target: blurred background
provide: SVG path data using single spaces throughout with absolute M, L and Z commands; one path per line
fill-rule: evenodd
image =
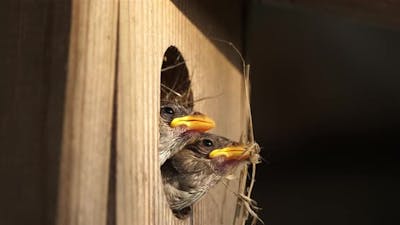
M 248 6 L 245 46 L 247 58 L 251 65 L 252 89 L 252 105 L 256 139 L 263 148 L 262 152 L 265 162 L 259 165 L 254 197 L 262 209 L 261 216 L 265 223 L 271 225 L 308 224 L 400 224 L 399 202 L 400 198 L 400 186 L 398 169 L 400 161 L 400 87 L 400 31 L 395 23 L 389 23 L 364 17 L 353 17 L 342 14 L 296 5 L 296 1 L 288 1 L 294 4 L 278 4 L 267 1 L 253 1 Z

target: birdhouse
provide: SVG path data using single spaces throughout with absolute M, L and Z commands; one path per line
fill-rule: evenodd
M 0 192 L 6 194 L 0 204 L 0 224 L 114 225 L 147 224 L 239 224 L 242 218 L 235 213 L 238 200 L 235 194 L 243 185 L 239 185 L 239 178 L 216 187 L 194 206 L 192 220 L 180 220 L 173 215 L 167 203 L 163 192 L 158 157 L 158 122 L 162 65 L 171 55 L 176 54 L 183 58 L 182 63 L 187 70 L 186 77 L 169 77 L 168 80 L 190 79 L 196 109 L 215 119 L 218 127 L 212 132 L 238 140 L 244 127 L 244 98 L 241 62 L 231 47 L 214 40 L 217 38 L 232 42 L 241 49 L 243 33 L 243 1 L 178 1 L 156 0 L 147 1 L 133 0 L 90 0 L 86 1 L 70 0 L 49 0 L 45 1 L 8 1 L 7 7 L 2 7 L 1 14 L 7 18 L 5 43 L 2 54 L 7 75 L 0 91 L 3 107 L 1 116 L 2 160 L 6 166 Z
M 397 180 L 398 155 L 399 101 L 398 77 L 400 1 L 318 0 L 219 0 L 1 0 L 0 5 L 1 25 L 0 80 L 0 225 L 243 225 L 245 216 L 237 194 L 246 189 L 245 172 L 238 171 L 215 187 L 195 205 L 190 219 L 178 219 L 171 210 L 164 194 L 158 153 L 160 100 L 163 96 L 162 87 L 180 85 L 178 92 L 193 100 L 195 109 L 213 118 L 217 126 L 212 132 L 238 141 L 243 130 L 247 130 L 247 89 L 243 82 L 242 64 L 236 50 L 225 42 L 231 42 L 252 61 L 253 103 L 259 143 L 265 147 L 264 156 L 274 155 L 279 162 L 258 174 L 256 199 L 264 209 L 266 224 L 290 224 L 308 221 L 319 224 L 365 223 L 395 221 L 398 217 L 395 205 L 399 187 Z

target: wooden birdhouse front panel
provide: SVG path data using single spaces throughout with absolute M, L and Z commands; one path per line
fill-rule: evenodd
M 0 92 L 1 102 L 1 173 L 4 184 L 0 185 L 0 192 L 3 196 L 0 202 L 0 224 L 33 224 L 82 225 L 191 224 L 190 219 L 180 220 L 174 216 L 166 201 L 162 187 L 158 152 L 161 67 L 168 47 L 174 46 L 182 54 L 192 85 L 195 108 L 216 120 L 217 126 L 212 132 L 238 141 L 244 122 L 241 64 L 239 58 L 230 46 L 212 39 L 217 38 L 233 42 L 239 49 L 242 43 L 243 1 L 230 1 L 106 0 L 68 0 L 16 1 L 9 0 L 0 8 L 6 25 L 2 41 L 5 45 L 1 53 L 5 68 Z M 216 187 L 194 206 L 193 219 L 194 224 L 233 224 L 237 199 L 231 191 L 238 191 L 238 176 L 235 180 L 227 182 L 228 188 L 222 184 Z
M 211 132 L 237 140 L 243 127 L 241 72 L 238 57 L 230 47 L 210 38 L 218 38 L 234 42 L 237 47 L 241 47 L 243 1 L 179 1 L 157 0 L 146 1 L 136 0 L 72 0 L 14 1 L 9 0 L 1 9 L 6 27 L 1 42 L 5 44 L 2 53 L 5 71 L 0 92 L 2 109 L 1 114 L 2 167 L 1 173 L 6 184 L 0 186 L 0 192 L 5 196 L 0 203 L 0 224 L 49 224 L 68 225 L 189 224 L 191 220 L 179 220 L 172 213 L 165 199 L 162 187 L 158 159 L 158 126 L 160 98 L 160 80 L 163 57 L 169 47 L 175 46 L 184 58 L 192 84 L 196 110 L 206 113 L 217 122 L 217 128 Z M 230 181 L 229 190 L 223 185 L 217 187 L 195 205 L 193 219 L 195 224 L 232 224 L 236 205 L 236 198 L 230 190 L 237 191 L 237 181 Z
M 203 112 L 216 120 L 218 126 L 213 132 L 238 140 L 242 129 L 241 72 L 219 50 L 204 32 L 191 21 L 191 16 L 203 19 L 210 22 L 206 12 L 200 8 L 196 9 L 196 5 L 188 2 L 152 1 L 121 1 L 120 6 L 118 58 L 117 117 L 117 224 L 190 224 L 188 219 L 183 221 L 176 219 L 169 208 L 163 193 L 159 169 L 157 148 L 160 82 L 160 70 L 165 51 L 171 46 L 177 47 L 183 57 L 191 78 L 196 110 Z M 222 184 L 195 206 L 193 218 L 195 224 L 233 224 L 237 198 Z M 237 191 L 237 185 L 229 185 L 231 189 Z

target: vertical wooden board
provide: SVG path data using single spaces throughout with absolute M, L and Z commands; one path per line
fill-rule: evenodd
M 118 74 L 117 153 L 117 225 L 144 224 L 189 224 L 189 220 L 182 221 L 175 218 L 172 214 L 164 197 L 162 189 L 158 159 L 158 120 L 160 84 L 160 72 L 162 60 L 165 51 L 169 46 L 174 45 L 179 49 L 186 61 L 190 75 L 194 74 L 192 78 L 195 98 L 222 95 L 196 104 L 195 108 L 208 114 L 216 120 L 218 128 L 212 132 L 238 140 L 242 127 L 242 114 L 241 73 L 188 18 L 181 10 L 192 6 L 190 2 L 185 1 L 173 3 L 165 0 L 139 1 L 125 0 L 120 2 Z M 220 185 L 194 207 L 194 224 L 232 224 L 236 199 L 225 187 Z M 231 187 L 232 191 L 237 189 L 237 184 Z M 196 13 L 195 7 L 190 12 Z
M 0 40 L 0 54 L 2 59 L 0 63 L 1 72 L 0 83 L 0 145 L 2 149 L 0 153 L 0 176 L 2 180 L 0 187 L 0 224 L 34 224 L 54 224 L 54 218 L 56 201 L 58 169 L 58 159 L 60 151 L 60 138 L 62 131 L 62 117 L 63 111 L 69 27 L 69 0 L 23 1 L 6 0 L 0 2 L 0 9 L 2 33 Z
M 43 149 L 47 152 L 42 166 L 43 170 L 41 176 L 46 176 L 46 183 L 43 191 L 45 196 L 44 200 L 46 204 L 44 210 L 46 219 L 42 224 L 52 225 L 56 223 L 58 188 L 60 165 L 60 160 L 62 140 L 63 124 L 65 96 L 69 45 L 69 37 L 71 17 L 71 0 L 54 0 L 48 2 L 49 6 L 47 18 L 48 22 L 48 30 L 46 33 L 46 51 L 45 72 L 47 79 L 45 82 L 48 86 L 46 98 L 47 110 L 45 117 L 44 133 L 43 137 L 46 144 Z
M 42 174 L 42 166 L 44 157 L 43 122 L 45 118 L 46 104 L 46 86 L 44 82 L 46 78 L 44 73 L 45 69 L 43 65 L 45 44 L 47 6 L 38 9 L 36 4 L 10 1 L 4 1 L 0 7 L 2 29 L 1 44 L 1 57 L 0 106 L 0 142 L 1 146 L 0 157 L 0 176 L 2 181 L 0 187 L 0 224 L 39 224 L 43 222 L 44 195 L 43 190 L 44 180 Z
M 195 94 L 195 99 L 198 99 L 211 96 L 212 98 L 204 101 L 198 102 L 195 107 L 196 110 L 203 112 L 215 119 L 217 123 L 217 127 L 211 132 L 225 136 L 234 140 L 239 141 L 240 135 L 244 126 L 243 112 L 242 77 L 239 71 L 232 65 L 228 63 L 227 59 L 211 51 L 207 51 L 213 53 L 210 55 L 204 53 L 199 56 L 203 58 L 194 63 L 202 62 L 198 72 L 193 78 L 193 91 Z M 195 224 L 233 224 L 236 205 L 236 197 L 232 191 L 238 191 L 238 183 L 239 173 L 235 173 L 236 179 L 231 181 L 223 180 L 229 186 L 227 187 L 221 182 L 215 187 L 199 202 L 198 207 L 195 207 L 195 214 L 202 215 L 195 217 Z M 188 67 L 192 67 L 190 61 Z
M 75 0 L 72 5 L 72 16 L 68 70 L 64 124 L 61 166 L 58 213 L 58 225 L 87 225 L 92 224 L 101 225 L 106 223 L 108 177 L 111 141 L 111 128 L 115 74 L 117 21 L 117 0 L 104 1 L 98 0 L 79 1 Z

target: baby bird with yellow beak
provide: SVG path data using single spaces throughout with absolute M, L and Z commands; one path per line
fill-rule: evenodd
M 210 118 L 205 115 L 198 112 L 194 112 L 191 107 L 187 106 L 186 107 L 176 102 L 171 102 L 161 101 L 159 127 L 160 131 L 159 154 L 159 163 L 161 165 L 172 156 L 184 148 L 184 146 L 196 139 L 201 133 L 215 127 L 215 122 Z
M 192 205 L 207 193 L 207 191 L 225 176 L 232 172 L 234 168 L 247 161 L 249 155 L 245 148 L 241 146 L 237 143 L 226 138 L 216 135 L 208 133 L 197 133 L 195 137 L 184 146 L 182 150 L 178 152 L 165 162 L 161 168 L 162 178 L 165 193 L 169 204 L 176 216 L 182 219 L 187 217 L 190 214 Z

